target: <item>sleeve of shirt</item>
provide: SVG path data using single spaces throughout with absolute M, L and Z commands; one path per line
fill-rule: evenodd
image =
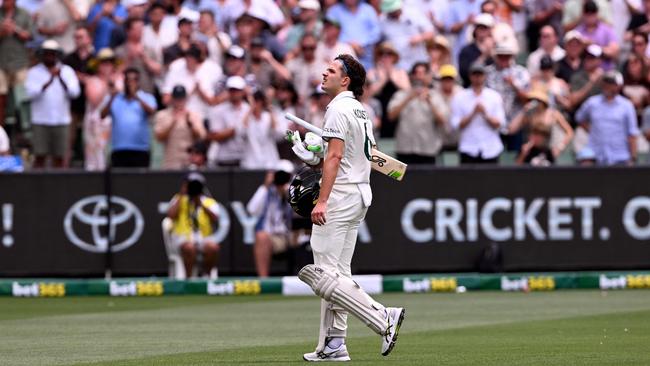
M 589 98 L 582 104 L 578 110 L 575 115 L 575 121 L 579 124 L 587 124 L 591 123 L 590 119 L 589 118 L 589 112 L 591 108 L 593 99 Z
M 203 206 L 214 215 L 218 216 L 218 205 L 217 201 L 210 197 L 203 197 L 201 198 Z
M 268 193 L 268 188 L 262 184 L 256 191 L 247 204 L 246 208 L 249 214 L 253 216 L 260 216 L 262 212 L 264 205 L 265 200 Z
M 80 94 L 81 91 L 79 81 L 73 69 L 65 64 L 62 69 L 61 73 L 65 83 L 67 87 L 67 93 L 70 98 L 77 98 Z
M 390 100 L 386 110 L 390 111 L 398 105 L 408 96 L 407 92 L 403 91 L 398 91 L 398 92 L 394 94 L 392 98 Z
M 0 125 L 0 154 L 9 152 L 9 140 L 7 135 L 3 128 Z
M 157 103 L 154 96 L 150 94 L 145 92 L 141 92 L 139 95 L 143 102 L 153 109 L 157 109 Z
M 93 6 L 89 12 L 87 19 L 87 23 L 89 23 L 94 19 L 97 14 L 101 9 L 101 4 L 97 4 Z
M 324 124 L 322 139 L 328 141 L 332 138 L 336 138 L 345 141 L 348 129 L 348 122 L 347 118 L 344 113 L 334 110 L 329 114 L 328 113 L 327 118 Z
M 461 93 L 457 93 L 454 97 L 451 102 L 451 111 L 450 126 L 455 130 L 459 129 L 461 119 L 464 117 L 462 114 L 461 102 L 459 97 Z
M 28 72 L 26 78 L 24 85 L 25 85 L 26 93 L 30 100 L 32 100 L 38 97 L 42 94 L 42 89 L 45 82 L 41 82 L 40 78 L 38 74 L 38 70 L 34 68 L 30 68 Z
M 379 18 L 374 10 L 371 6 L 366 4 L 366 9 L 368 19 L 367 22 L 368 31 L 367 44 L 363 46 L 376 44 L 381 38 L 381 29 L 379 25 Z
M 628 132 L 628 136 L 635 136 L 639 135 L 639 131 L 637 117 L 635 109 L 632 102 L 626 103 L 625 117 L 625 121 L 627 128 Z

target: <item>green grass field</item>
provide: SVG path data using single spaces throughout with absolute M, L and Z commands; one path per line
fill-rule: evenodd
M 302 353 L 314 350 L 318 329 L 319 301 L 314 297 L 286 297 L 268 295 L 253 297 L 218 297 L 196 296 L 144 298 L 75 297 L 55 299 L 0 298 L 0 365 L 215 365 L 300 365 Z M 384 304 L 406 306 L 407 314 L 396 348 L 388 358 L 380 356 L 380 339 L 357 320 L 350 320 L 348 347 L 354 365 L 650 365 L 650 291 L 636 290 L 607 292 L 574 290 L 540 293 L 479 292 L 460 294 L 388 294 L 376 297 Z

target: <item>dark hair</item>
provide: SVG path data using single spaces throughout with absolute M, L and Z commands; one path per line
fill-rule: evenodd
M 140 75 L 140 71 L 136 68 L 132 67 L 129 67 L 125 69 L 123 73 L 125 78 L 126 78 L 128 74 L 136 74 L 138 77 L 139 79 Z
M 590 14 L 598 13 L 599 9 L 598 10 L 598 6 L 593 0 L 589 0 L 585 2 L 583 6 L 583 13 L 592 13 Z
M 259 101 L 264 103 L 265 105 L 267 100 L 266 96 L 263 91 L 259 90 L 256 90 L 253 94 L 253 98 L 255 101 Z
M 416 70 L 420 67 L 424 67 L 426 72 L 429 72 L 430 70 L 430 64 L 426 62 L 416 62 L 412 67 L 410 71 L 411 76 L 412 75 L 415 74 Z
M 350 83 L 348 87 L 348 90 L 352 91 L 355 97 L 358 99 L 363 95 L 363 87 L 365 83 L 366 77 L 366 73 L 365 69 L 362 64 L 358 61 L 352 56 L 348 54 L 341 54 L 334 59 L 341 62 L 343 75 L 350 77 Z
M 156 1 L 149 7 L 148 12 L 154 11 L 153 10 L 158 8 L 163 10 L 166 11 L 166 9 L 162 3 L 158 1 Z
M 273 84 L 276 89 L 280 89 L 285 90 L 291 93 L 291 105 L 295 105 L 299 102 L 299 97 L 294 85 L 289 81 L 282 79 L 280 79 Z
M 491 3 L 496 6 L 497 6 L 496 2 L 493 0 L 486 0 L 482 2 L 480 6 L 481 11 L 483 11 L 484 7 L 484 5 Z
M 647 44 L 648 42 L 648 35 L 640 31 L 637 30 L 633 32 L 632 39 L 636 38 L 637 37 L 642 37 Z
M 130 17 L 125 21 L 124 26 L 125 31 L 128 32 L 132 29 L 133 25 L 138 22 L 143 22 L 144 24 L 144 20 L 142 18 L 136 17 Z

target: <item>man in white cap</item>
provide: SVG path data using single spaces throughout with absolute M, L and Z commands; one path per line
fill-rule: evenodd
M 51 156 L 53 168 L 64 168 L 64 158 L 68 150 L 71 117 L 70 108 L 70 100 L 77 97 L 80 93 L 80 85 L 74 70 L 70 66 L 63 64 L 59 61 L 61 56 L 61 48 L 55 40 L 47 40 L 41 45 L 40 52 L 41 62 L 29 69 L 25 83 L 26 92 L 30 100 L 33 135 L 33 144 L 35 157 L 34 168 L 41 168 L 45 166 L 46 158 Z
M 489 14 L 482 13 L 473 18 L 474 26 L 472 33 L 473 42 L 465 46 L 461 49 L 458 57 L 459 73 L 462 79 L 464 88 L 470 86 L 470 66 L 479 63 L 486 65 L 493 63 L 492 54 L 494 46 L 494 39 L 492 35 L 492 28 L 494 25 L 494 18 Z
M 589 141 L 586 148 L 591 149 L 595 154 L 595 160 L 598 165 L 632 165 L 636 162 L 637 156 L 636 144 L 639 133 L 635 108 L 632 102 L 627 98 L 619 94 L 623 84 L 623 77 L 620 72 L 613 70 L 607 72 L 603 75 L 601 83 L 602 93 L 588 98 L 576 112 L 576 121 L 589 131 Z
M 208 138 L 212 143 L 208 156 L 210 165 L 220 167 L 239 167 L 244 154 L 245 145 L 243 119 L 248 113 L 250 106 L 245 102 L 247 91 L 246 81 L 240 76 L 232 76 L 227 79 L 226 86 L 228 96 L 228 100 L 218 105 L 210 111 L 209 118 L 209 127 Z
M 319 19 L 321 7 L 318 0 L 301 0 L 297 3 L 300 10 L 298 17 L 299 22 L 291 27 L 287 33 L 285 41 L 285 45 L 288 50 L 294 50 L 299 44 L 300 40 L 305 34 L 320 35 L 323 29 L 323 22 Z
M 289 160 L 280 160 L 274 170 L 267 172 L 264 182 L 257 190 L 248 203 L 246 208 L 249 214 L 256 217 L 258 221 L 255 226 L 255 243 L 253 252 L 257 275 L 262 278 L 268 277 L 270 273 L 270 267 L 272 256 L 285 251 L 294 244 L 291 237 L 292 221 L 292 209 L 287 200 L 289 183 L 294 172 L 294 165 Z
M 585 46 L 582 35 L 578 32 L 573 30 L 566 33 L 564 37 L 565 56 L 557 62 L 556 75 L 560 78 L 569 83 L 572 75 L 580 70 L 582 63 L 582 56 Z
M 504 44 L 498 44 L 495 48 L 495 63 L 487 67 L 487 73 L 486 86 L 498 92 L 503 99 L 506 118 L 508 124 L 522 109 L 524 104 L 527 100 L 527 95 L 530 85 L 530 76 L 526 68 L 514 62 L 515 51 L 509 43 Z M 509 135 L 505 137 L 506 149 L 513 151 L 519 151 L 523 142 L 523 137 L 521 133 L 513 135 Z
M 578 109 L 583 102 L 588 98 L 601 92 L 600 85 L 600 80 L 604 72 L 602 65 L 602 59 L 603 53 L 601 47 L 595 44 L 591 44 L 585 49 L 583 61 L 581 70 L 573 74 L 570 80 L 570 102 L 574 110 Z
M 434 35 L 434 29 L 431 23 L 423 14 L 419 9 L 404 7 L 402 0 L 382 0 L 381 7 L 380 25 L 382 38 L 392 44 L 396 49 L 400 56 L 397 66 L 409 72 L 415 63 L 428 61 L 428 56 L 425 45 L 426 42 L 432 40 Z

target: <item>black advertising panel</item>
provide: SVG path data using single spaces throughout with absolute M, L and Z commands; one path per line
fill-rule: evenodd
M 372 273 L 476 271 L 479 258 L 490 243 L 499 243 L 505 271 L 605 269 L 648 269 L 650 265 L 650 168 L 580 169 L 576 168 L 529 169 L 489 168 L 419 169 L 411 166 L 403 182 L 397 182 L 377 174 L 372 176 L 373 204 L 360 230 L 353 266 L 355 272 Z M 102 276 L 106 265 L 106 184 L 103 173 L 27 173 L 0 175 L 0 276 Z M 179 190 L 184 173 L 114 171 L 111 176 L 113 251 L 111 265 L 114 275 L 165 275 L 167 264 L 161 229 L 167 202 Z M 222 246 L 219 264 L 220 274 L 254 274 L 252 255 L 256 219 L 246 212 L 246 204 L 264 178 L 264 172 L 205 172 L 210 192 L 220 203 L 221 219 L 217 230 Z M 288 266 L 277 260 L 273 268 L 278 275 Z

